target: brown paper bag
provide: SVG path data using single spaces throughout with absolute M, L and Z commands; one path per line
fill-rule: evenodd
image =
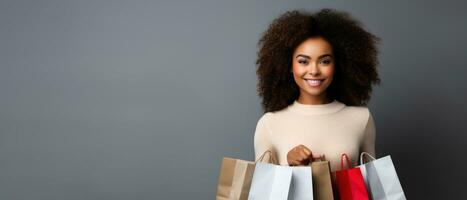
M 255 163 L 259 161 L 263 161 L 266 154 L 268 155 L 268 163 L 277 163 L 274 155 L 271 150 L 267 150 L 267 151 L 263 153 L 261 157 L 255 162 L 248 161 L 226 157 L 224 157 L 222 162 L 217 189 L 216 200 L 247 200 L 255 167 Z
M 333 193 L 332 184 L 331 180 L 330 165 L 329 161 L 325 161 L 321 160 L 322 161 L 313 161 L 311 164 L 312 170 L 313 190 L 314 196 L 314 200 L 334 200 Z

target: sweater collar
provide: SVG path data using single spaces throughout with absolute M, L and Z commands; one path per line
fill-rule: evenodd
M 287 109 L 293 112 L 306 115 L 318 115 L 334 113 L 340 110 L 346 106 L 345 104 L 337 100 L 335 100 L 330 103 L 312 105 L 314 104 L 305 104 L 299 103 L 296 99 L 294 102 L 287 107 Z

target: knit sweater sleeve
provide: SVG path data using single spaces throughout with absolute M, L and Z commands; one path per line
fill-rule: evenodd
M 264 152 L 272 149 L 272 145 L 270 135 L 271 135 L 270 130 L 267 123 L 270 113 L 265 113 L 258 121 L 256 127 L 254 135 L 254 145 L 255 157 L 255 161 L 259 159 Z M 262 159 L 269 159 L 269 157 L 265 157 Z
M 360 151 L 362 152 L 366 152 L 370 154 L 375 157 L 376 157 L 375 143 L 376 139 L 376 130 L 375 126 L 374 119 L 371 113 L 368 110 L 368 117 L 364 133 L 362 145 L 361 144 Z

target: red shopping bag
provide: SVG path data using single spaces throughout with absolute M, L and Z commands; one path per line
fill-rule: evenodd
M 367 200 L 369 199 L 363 177 L 359 168 L 350 168 L 350 162 L 347 155 L 345 153 L 341 155 L 341 169 L 334 172 L 336 185 L 341 200 Z M 345 157 L 347 164 L 348 168 L 344 170 L 344 166 L 343 160 Z

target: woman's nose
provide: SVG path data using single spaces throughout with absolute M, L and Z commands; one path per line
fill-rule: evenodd
M 310 66 L 309 73 L 314 76 L 319 75 L 320 71 L 316 64 L 311 64 Z

